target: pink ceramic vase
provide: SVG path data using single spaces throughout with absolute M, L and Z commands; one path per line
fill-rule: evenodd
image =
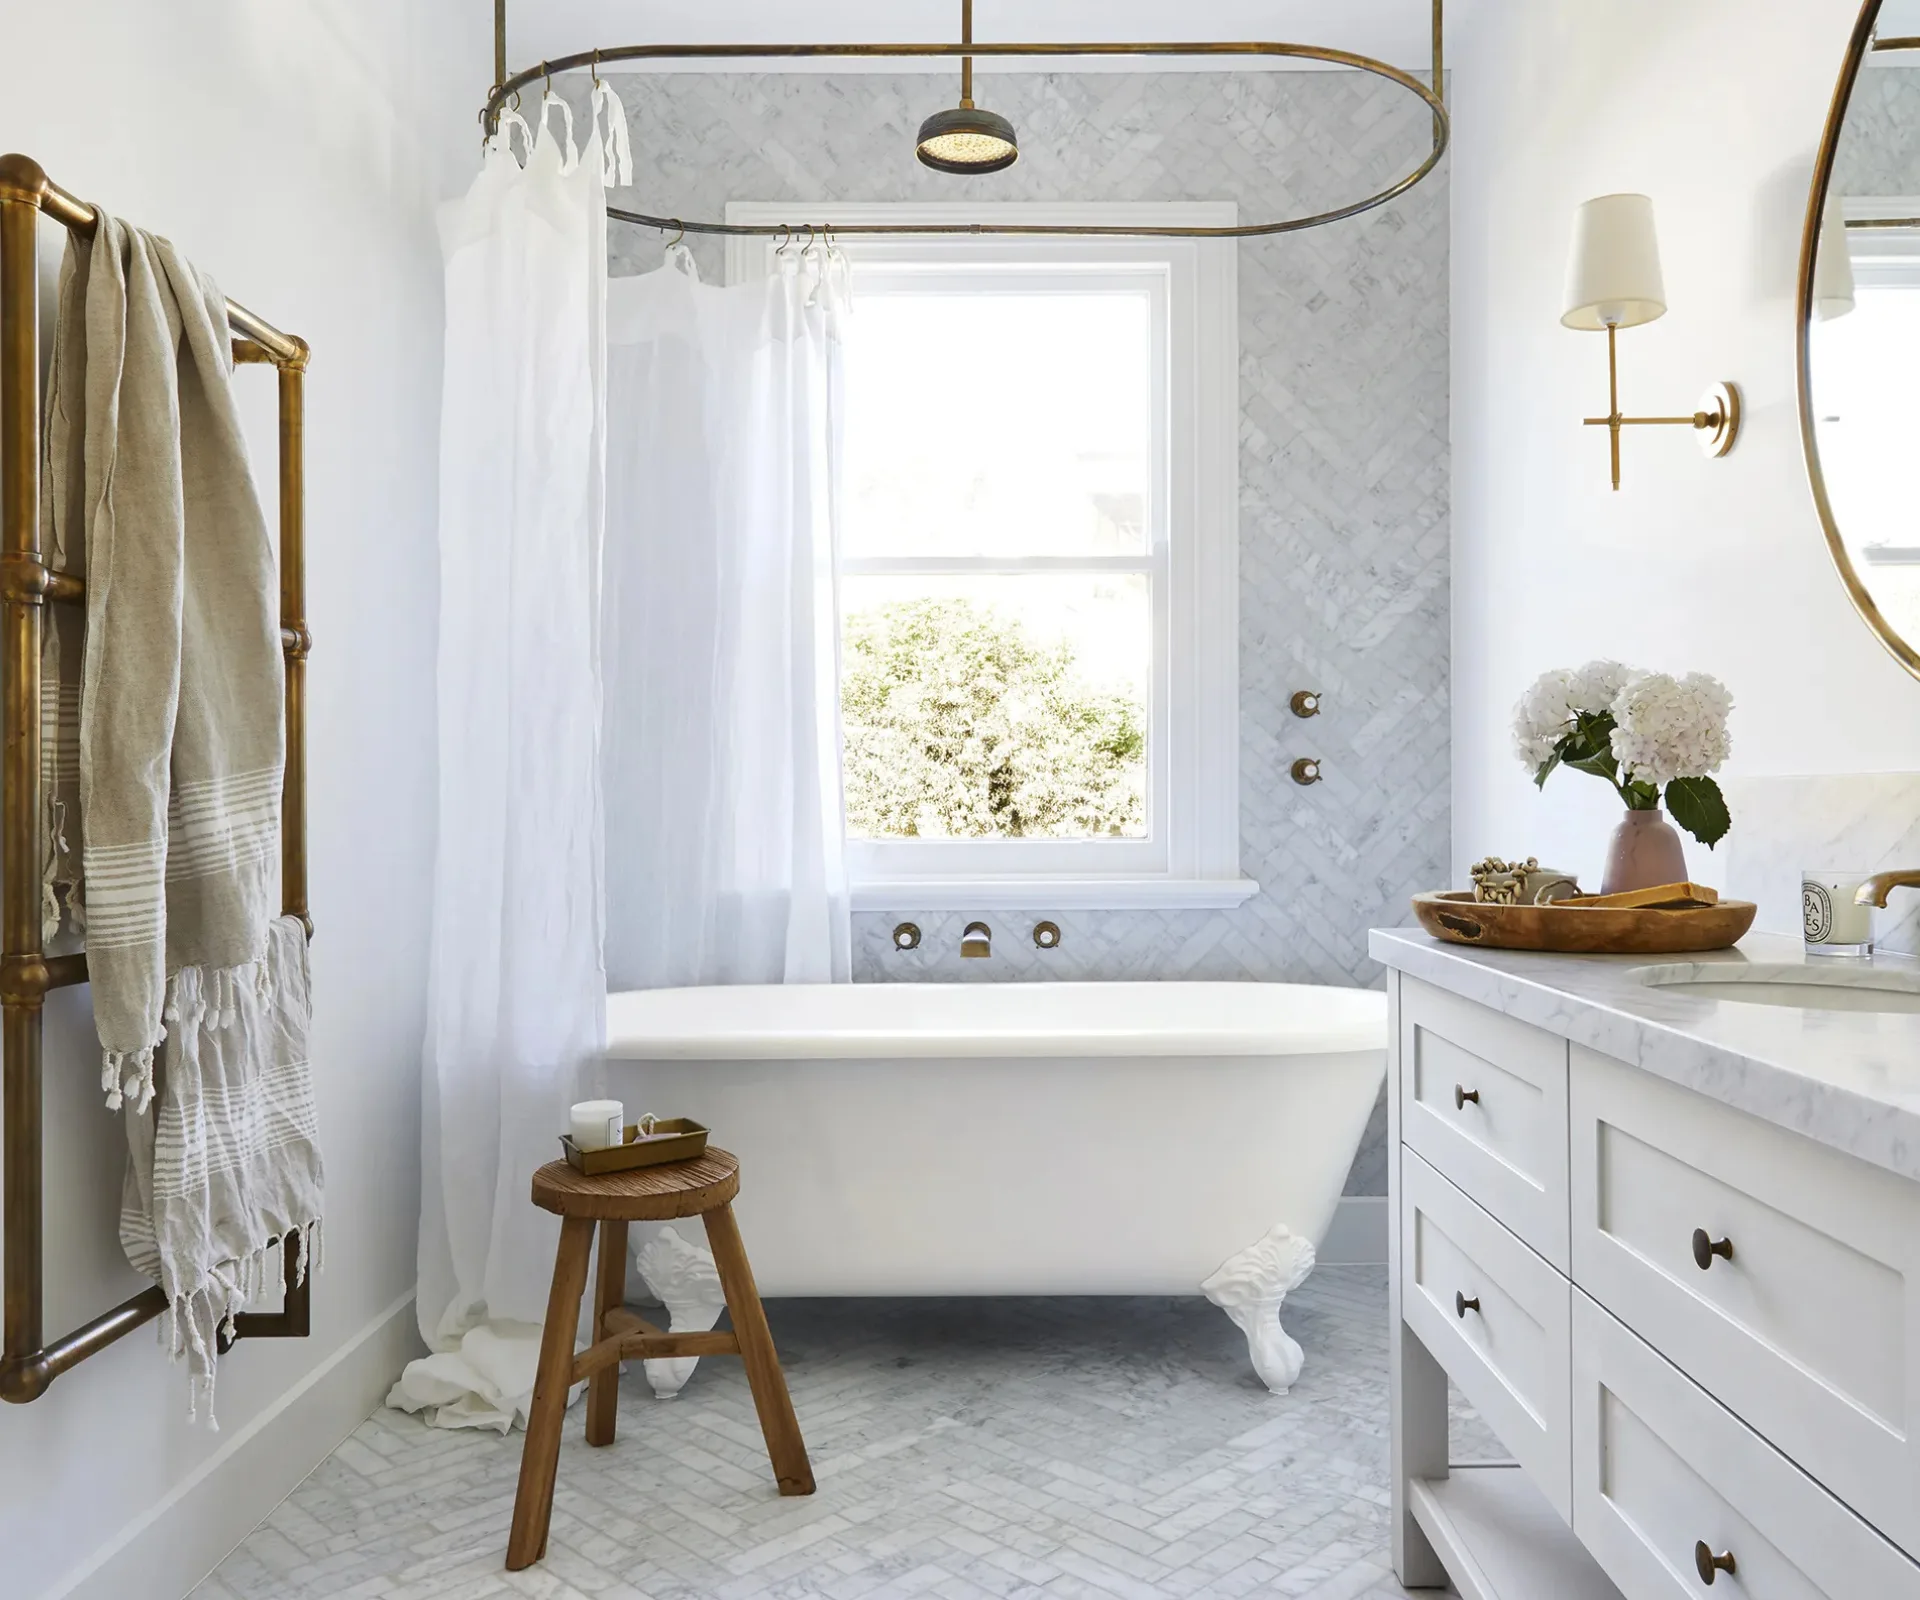
M 1623 893 L 1687 881 L 1687 870 L 1681 838 L 1660 809 L 1628 810 L 1612 836 L 1606 862 L 1602 893 L 1607 894 Z

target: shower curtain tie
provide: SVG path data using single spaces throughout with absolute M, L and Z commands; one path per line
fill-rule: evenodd
M 510 109 L 504 109 L 500 115 L 497 131 L 488 142 L 488 150 L 505 150 L 506 154 L 512 155 L 512 133 L 516 128 L 522 137 L 523 151 L 519 159 L 523 163 L 531 156 L 534 140 L 532 129 L 520 114 Z
M 562 175 L 573 172 L 579 161 L 579 149 L 575 138 L 573 114 L 570 105 L 549 88 L 543 95 L 539 117 L 540 131 L 543 136 L 551 136 L 549 121 L 550 110 L 557 105 L 564 119 L 565 154 L 562 164 Z
M 623 102 L 607 81 L 596 78 L 592 101 L 596 128 L 604 113 L 605 125 L 603 137 L 604 162 L 603 182 L 606 187 L 625 187 L 633 184 L 633 169 L 629 128 Z

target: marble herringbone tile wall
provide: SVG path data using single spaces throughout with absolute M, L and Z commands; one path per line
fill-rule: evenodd
M 1836 162 L 1835 187 L 1840 195 L 1891 198 L 1920 194 L 1920 152 L 1912 135 L 1920 120 L 1920 70 L 1874 66 L 1859 76 Z
M 1449 847 L 1448 194 L 1445 169 L 1392 206 L 1340 225 L 1241 245 L 1241 711 L 1242 865 L 1262 892 L 1236 912 L 1059 914 L 1063 947 L 1041 958 L 1027 935 L 1038 915 L 986 914 L 1001 936 L 988 963 L 958 959 L 960 918 L 929 914 L 910 904 L 856 919 L 856 975 L 863 980 L 1220 979 L 1372 984 L 1380 978 L 1363 945 L 1368 926 L 1406 922 L 1407 896 L 1445 881 Z M 1056 199 L 1236 199 L 1244 220 L 1295 215 L 1345 201 L 1408 170 L 1424 147 L 1429 123 L 1405 92 L 1354 73 L 1191 74 L 985 75 L 980 100 L 1011 117 L 1026 136 L 1022 163 L 993 179 L 959 180 L 928 173 L 912 159 L 913 129 L 952 94 L 946 79 L 928 76 L 680 75 L 615 80 L 629 110 L 639 184 L 618 198 L 662 215 L 718 217 L 729 200 Z M 611 245 L 616 274 L 650 270 L 661 258 L 656 234 L 616 224 Z M 1384 1193 L 1383 1120 L 1377 1118 L 1349 1188 Z M 928 939 L 912 957 L 894 953 L 887 934 L 905 916 L 922 924 Z M 1309 790 L 1291 783 L 1287 768 L 1301 754 L 1321 757 L 1327 781 Z M 1324 715 L 1300 722 L 1286 704 L 1301 687 L 1324 693 Z M 724 270 L 717 243 L 693 246 L 710 279 Z

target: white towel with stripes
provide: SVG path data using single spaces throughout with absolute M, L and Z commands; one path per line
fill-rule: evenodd
M 58 783 L 72 777 L 58 739 L 72 700 L 51 692 L 42 715 L 57 735 L 49 801 L 53 838 L 47 876 L 49 918 L 82 908 L 107 1104 L 146 1110 L 171 987 L 191 974 L 217 1016 L 233 1015 L 239 992 L 262 981 L 268 927 L 275 914 L 284 741 L 284 667 L 279 633 L 276 564 L 231 391 L 231 337 L 222 294 L 168 243 L 101 212 L 94 240 L 72 239 L 63 280 L 48 424 L 49 513 L 56 553 L 84 542 L 87 600 L 78 703 L 78 794 L 84 883 L 72 882 L 72 818 Z M 60 628 L 54 663 L 71 638 Z
M 148 1110 L 126 1109 L 130 1161 L 123 1193 L 121 1236 L 130 1263 L 164 1288 L 170 1304 L 160 1336 L 171 1357 L 188 1361 L 192 1413 L 213 1422 L 214 1379 L 221 1331 L 256 1296 L 288 1288 L 286 1242 L 294 1245 L 294 1282 L 303 1280 L 319 1245 L 323 1184 L 308 1047 L 311 1013 L 307 938 L 300 920 L 283 916 L 272 925 L 260 982 L 232 987 L 230 1017 L 196 968 L 181 973 L 171 988 L 160 1090 Z

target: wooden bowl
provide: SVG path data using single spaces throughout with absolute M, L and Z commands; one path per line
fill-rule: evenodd
M 1704 952 L 1731 947 L 1751 929 L 1759 908 L 1753 902 L 1723 901 L 1712 907 L 1681 910 L 1602 908 L 1564 905 L 1499 905 L 1475 903 L 1471 892 L 1448 892 L 1416 895 L 1411 903 L 1421 926 L 1435 938 L 1447 942 L 1497 949 L 1611 955 L 1657 955 Z

